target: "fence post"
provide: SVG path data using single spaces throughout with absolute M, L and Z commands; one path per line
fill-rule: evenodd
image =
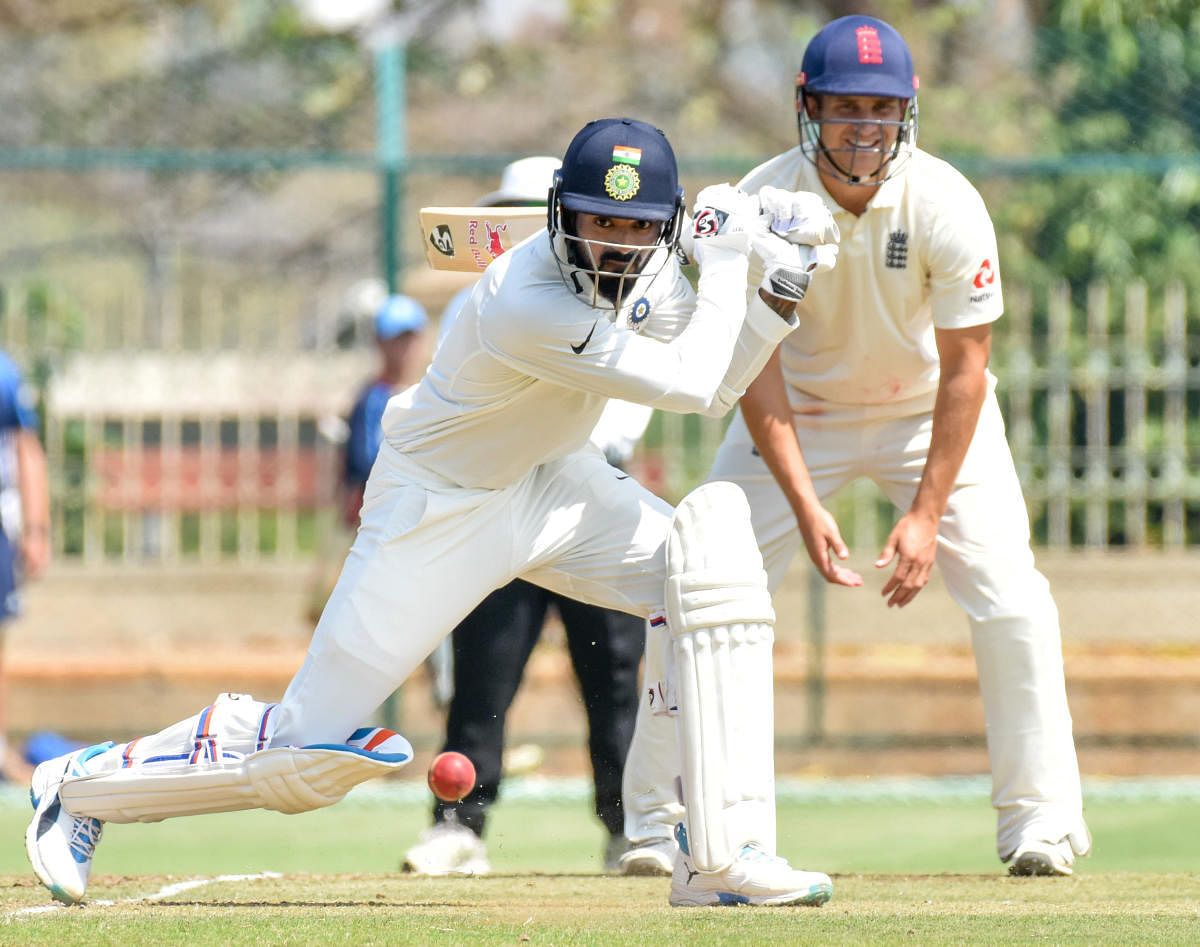
M 1087 547 L 1100 548 L 1108 546 L 1108 507 L 1110 492 L 1110 474 L 1108 425 L 1109 371 L 1110 367 L 1108 338 L 1109 288 L 1106 282 L 1100 281 L 1089 285 L 1087 308 L 1087 328 L 1088 350 L 1085 365 L 1085 378 L 1082 386 L 1086 405 L 1085 425 L 1086 437 L 1086 508 L 1085 535 Z
M 382 44 L 375 52 L 376 84 L 377 154 L 382 176 L 381 225 L 383 274 L 390 293 L 398 290 L 397 264 L 402 248 L 397 219 L 403 210 L 402 166 L 405 158 L 405 96 L 404 87 L 406 63 L 405 49 L 402 43 L 394 41 Z
M 1165 352 L 1162 376 L 1164 389 L 1163 462 L 1161 493 L 1163 497 L 1163 542 L 1166 547 L 1183 547 L 1185 540 L 1184 513 L 1184 494 L 1186 483 L 1185 461 L 1187 360 L 1186 296 L 1182 284 L 1174 283 L 1167 288 L 1164 300 L 1164 330 Z
M 1027 496 L 1032 486 L 1033 461 L 1032 454 L 1033 437 L 1031 392 L 1033 369 L 1033 354 L 1031 334 L 1031 299 L 1027 290 L 1016 290 L 1006 293 L 1010 300 L 1008 308 L 1007 357 L 1003 381 L 1008 397 L 1008 414 L 1006 425 L 1018 475 Z
M 1124 397 L 1124 461 L 1123 470 L 1125 485 L 1124 511 L 1125 541 L 1130 546 L 1143 546 L 1146 539 L 1147 497 L 1146 442 L 1146 387 L 1149 364 L 1146 335 L 1147 289 L 1144 282 L 1136 281 L 1127 286 L 1125 308 Z
M 1047 403 L 1048 427 L 1047 450 L 1047 483 L 1048 545 L 1056 547 L 1067 547 L 1070 541 L 1070 490 L 1072 478 L 1070 427 L 1070 361 L 1068 348 L 1070 336 L 1071 306 L 1069 285 L 1061 281 L 1051 290 L 1048 311 Z

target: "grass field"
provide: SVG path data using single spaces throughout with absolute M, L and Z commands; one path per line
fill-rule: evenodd
M 297 816 L 249 812 L 130 826 L 109 825 L 98 853 L 86 906 L 57 909 L 31 875 L 20 842 L 29 813 L 14 793 L 0 799 L 0 873 L 3 895 L 0 943 L 111 944 L 141 943 L 236 944 L 483 944 L 1032 943 L 1193 944 L 1200 941 L 1200 797 L 1195 783 L 1092 786 L 1086 807 L 1097 850 L 1070 879 L 1009 879 L 993 853 L 993 817 L 983 783 L 827 785 L 819 791 L 781 785 L 779 848 L 794 864 L 826 871 L 834 877 L 834 899 L 821 909 L 669 909 L 666 879 L 625 879 L 601 874 L 602 838 L 582 785 L 513 784 L 489 825 L 488 843 L 495 874 L 483 879 L 418 879 L 398 873 L 399 857 L 428 821 L 428 797 L 416 784 L 396 783 L 359 790 L 337 807 Z

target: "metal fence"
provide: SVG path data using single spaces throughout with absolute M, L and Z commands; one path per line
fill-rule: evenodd
M 142 319 L 145 305 L 132 285 L 107 284 L 108 296 L 90 298 L 82 319 L 68 292 L 48 304 L 36 285 L 4 284 L 0 340 L 40 385 L 52 486 L 55 554 L 64 559 L 111 563 L 161 561 L 291 561 L 313 553 L 336 496 L 339 452 L 336 421 L 371 368 L 371 349 L 347 339 L 333 299 L 314 307 L 303 286 L 292 286 L 292 297 L 232 289 L 166 302 L 169 329 L 148 337 Z M 1154 300 L 1140 282 L 1121 287 L 1094 284 L 1078 299 L 1062 284 L 1041 295 L 1010 288 L 1007 315 L 997 324 L 993 360 L 1011 442 L 1039 543 L 1051 546 L 1178 548 L 1200 542 L 1200 371 L 1184 293 L 1176 286 Z M 728 420 L 657 414 L 635 461 L 638 475 L 667 498 L 674 500 L 704 478 Z M 879 543 L 894 521 L 894 511 L 872 484 L 859 481 L 834 501 L 844 532 L 859 549 Z M 326 313 L 315 320 L 295 317 L 305 311 Z
M 165 317 L 149 332 L 143 287 L 114 268 L 107 282 L 56 280 L 54 293 L 46 295 L 43 282 L 4 281 L 0 341 L 38 388 L 51 486 L 53 547 L 58 560 L 137 564 L 149 562 L 293 561 L 317 551 L 322 524 L 336 499 L 339 457 L 337 420 L 372 367 L 371 350 L 346 338 L 335 301 L 308 298 L 311 287 L 293 283 L 290 292 L 234 284 L 186 298 L 178 289 L 159 301 Z M 301 315 L 311 308 L 329 319 L 307 320 Z
M 1179 284 L 1152 300 L 1144 284 L 1135 282 L 1121 288 L 1095 283 L 1079 299 L 1064 282 L 1039 295 L 1023 288 L 1006 288 L 1007 314 L 995 325 L 992 364 L 1013 453 L 1030 511 L 1036 543 L 1052 547 L 1136 547 L 1179 548 L 1200 543 L 1200 339 L 1188 333 L 1188 300 Z M 662 415 L 651 426 L 643 456 L 647 479 L 670 497 L 679 497 L 705 473 L 727 422 L 701 418 Z M 844 534 L 858 548 L 877 545 L 891 528 L 896 513 L 874 484 L 860 480 L 844 490 L 834 504 Z

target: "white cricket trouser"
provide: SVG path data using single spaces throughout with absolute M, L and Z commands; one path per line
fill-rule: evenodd
M 384 444 L 367 485 L 360 529 L 339 579 L 318 624 L 305 661 L 281 700 L 275 745 L 339 741 L 363 721 L 414 671 L 434 648 L 488 593 L 517 577 L 585 602 L 645 616 L 663 604 L 666 542 L 673 508 L 614 467 L 591 445 L 565 458 L 540 466 L 514 485 L 501 490 L 467 489 L 447 483 Z
M 488 593 L 519 576 L 572 598 L 644 616 L 663 607 L 666 545 L 673 508 L 612 465 L 591 445 L 563 459 L 543 465 L 503 490 L 465 489 L 445 482 L 384 444 L 368 482 L 358 534 L 317 627 L 304 662 L 274 712 L 270 740 L 244 749 L 344 742 Z M 130 763 L 154 759 L 198 745 L 194 735 L 203 731 L 202 714 L 121 748 Z M 255 722 L 231 726 L 252 741 Z
M 989 394 L 939 530 L 937 562 L 949 592 L 968 616 L 986 718 L 987 741 L 993 780 L 992 802 L 998 813 L 997 849 L 1005 861 L 1025 838 L 1056 840 L 1083 830 L 1080 779 L 1065 688 L 1058 614 L 1046 580 L 1036 569 L 1029 543 L 1028 515 L 1004 433 L 1003 420 L 994 396 Z M 824 500 L 858 477 L 872 478 L 899 509 L 909 509 L 923 473 L 933 422 L 928 414 L 913 417 L 837 423 L 824 416 L 797 415 L 797 432 L 817 493 Z M 728 431 L 708 479 L 733 481 L 745 491 L 773 593 L 803 543 L 787 500 L 759 455 L 739 412 Z M 674 721 L 650 715 L 643 706 L 626 770 L 626 831 L 634 840 L 666 835 L 677 816 L 673 786 L 678 764 L 664 752 L 668 745 L 662 733 Z

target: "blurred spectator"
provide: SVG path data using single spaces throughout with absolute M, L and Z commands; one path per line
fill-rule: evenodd
M 379 374 L 363 388 L 351 411 L 348 421 L 349 430 L 345 448 L 343 520 L 348 526 L 357 527 L 364 488 L 380 446 L 382 435 L 382 416 L 388 399 L 395 393 L 415 381 L 424 364 L 425 353 L 421 343 L 428 320 L 425 310 L 415 299 L 401 295 L 391 295 L 380 306 L 374 317 L 375 340 L 380 354 Z
M 20 587 L 24 580 L 39 577 L 44 571 L 50 559 L 49 527 L 49 494 L 45 453 L 39 438 L 37 418 L 30 397 L 19 370 L 7 355 L 0 353 L 0 644 L 9 624 L 21 612 Z M 7 753 L 7 671 L 0 662 L 0 772 L 7 778 L 28 778 L 21 761 Z

